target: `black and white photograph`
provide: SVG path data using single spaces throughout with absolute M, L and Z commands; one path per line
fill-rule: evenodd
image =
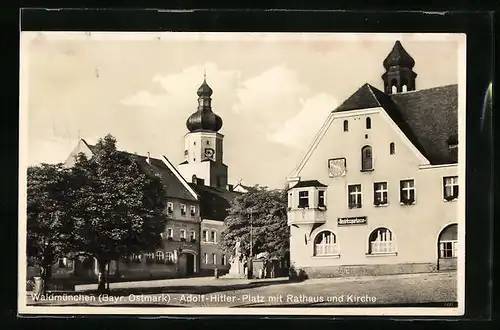
M 465 295 L 465 138 L 466 84 L 465 35 L 448 33 L 285 33 L 201 32 L 21 32 L 20 60 L 19 261 L 18 310 L 22 314 L 225 315 L 463 315 Z

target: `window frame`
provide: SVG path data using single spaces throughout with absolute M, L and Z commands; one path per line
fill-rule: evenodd
M 164 262 L 165 260 L 165 252 L 160 250 L 157 250 L 154 254 L 154 260 L 157 262 Z
M 172 202 L 167 202 L 167 212 L 168 214 L 172 214 L 174 211 L 174 203 Z
M 397 238 L 393 231 L 386 227 L 377 227 L 369 233 L 368 238 L 368 250 L 366 254 L 368 256 L 384 256 L 397 255 Z M 390 234 L 390 240 L 385 239 L 383 240 L 376 240 L 381 236 L 377 235 L 375 240 L 371 240 L 372 236 L 378 232 L 380 233 L 381 230 L 385 230 L 383 234 L 387 235 L 388 231 Z M 375 252 L 373 246 L 378 246 L 378 247 Z M 385 247 L 382 252 L 381 246 Z M 371 244 L 376 242 L 378 244 Z
M 347 119 L 343 121 L 343 132 L 348 132 L 349 130 L 349 123 Z
M 414 179 L 402 179 L 404 180 L 400 180 L 399 197 L 400 205 L 414 205 L 416 202 L 416 184 Z M 403 197 L 404 191 L 408 191 L 413 191 L 413 201 L 411 198 L 411 193 L 409 192 L 408 195 L 409 195 L 407 199 Z M 412 187 L 403 187 L 403 183 L 407 183 L 408 182 L 414 183 Z
M 166 228 L 166 238 L 172 240 L 173 238 L 173 228 Z
M 298 193 L 298 199 L 299 197 L 298 204 L 298 208 L 309 208 L 310 205 L 309 200 L 310 202 L 309 190 L 299 190 Z M 302 204 L 301 200 L 305 200 L 308 201 L 304 204 Z M 300 195 L 304 193 L 305 193 L 305 197 Z
M 361 172 L 369 172 L 374 170 L 374 164 L 373 149 L 371 145 L 364 145 L 361 149 Z
M 444 176 L 443 179 L 443 197 L 444 201 L 452 201 L 458 199 L 460 188 L 459 189 L 459 184 L 458 175 L 454 175 L 452 176 Z M 451 187 L 451 193 L 449 196 L 447 193 L 447 188 L 448 188 Z M 451 180 L 450 184 L 447 183 L 447 180 Z M 456 188 L 456 194 L 455 191 L 455 186 Z
M 326 190 L 324 189 L 318 189 L 318 208 L 326 208 Z
M 210 229 L 210 234 L 209 238 L 211 243 L 217 243 L 217 238 L 218 234 L 216 229 Z M 213 236 L 213 240 L 212 238 Z
M 180 239 L 185 241 L 187 237 L 187 234 L 185 229 L 180 229 Z
M 340 257 L 340 251 L 339 247 L 338 238 L 336 234 L 330 230 L 326 229 L 320 231 L 314 236 L 313 243 L 313 257 L 318 257 L 322 258 L 327 257 Z M 326 239 L 326 234 L 330 234 L 330 239 L 331 241 L 333 236 L 333 243 L 326 244 L 320 244 L 316 243 L 320 235 L 323 235 L 322 241 Z M 331 249 L 330 253 L 318 253 L 318 246 L 322 246 L 322 250 L 327 251 L 325 250 Z
M 362 184 L 348 184 L 348 208 L 351 209 L 358 209 L 362 208 L 363 202 Z M 355 203 L 351 203 L 351 195 L 358 196 L 359 196 L 359 202 L 359 204 L 356 200 Z M 359 191 L 357 191 L 351 192 L 351 187 L 355 188 L 359 187 Z M 358 199 L 358 197 L 355 197 L 355 199 Z
M 196 241 L 196 231 L 194 230 L 190 230 L 190 240 L 191 242 Z
M 192 216 L 196 216 L 196 206 L 194 205 L 190 205 L 190 215 Z
M 450 259 L 457 258 L 458 256 L 458 240 L 441 240 L 443 241 L 439 241 L 439 259 Z M 451 251 L 451 256 L 443 256 L 441 253 L 445 251 Z M 443 249 L 443 248 L 445 244 L 451 244 L 451 248 L 449 249 Z
M 209 242 L 209 230 L 207 229 L 203 229 L 202 232 L 202 241 L 206 243 Z
M 395 147 L 395 143 L 393 142 L 391 142 L 389 147 L 390 151 L 390 155 L 394 155 L 396 152 Z
M 372 124 L 371 119 L 370 117 L 366 117 L 365 122 L 365 127 L 366 129 L 370 129 L 372 128 Z
M 373 183 L 373 201 L 374 205 L 379 207 L 382 206 L 387 206 L 389 203 L 389 195 L 388 182 L 386 181 L 378 181 Z M 385 190 L 383 189 L 377 189 L 377 185 L 384 185 L 385 183 Z M 381 195 L 380 201 L 377 200 L 377 193 L 380 193 Z M 384 198 L 384 192 L 385 194 L 385 201 Z
M 186 204 L 180 204 L 181 214 L 181 215 L 185 216 L 187 213 L 187 208 Z

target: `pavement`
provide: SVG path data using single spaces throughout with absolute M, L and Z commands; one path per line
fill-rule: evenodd
M 371 306 L 455 306 L 457 298 L 457 281 L 455 272 L 441 272 L 418 274 L 311 279 L 301 282 L 289 282 L 287 278 L 255 280 L 235 279 L 196 278 L 114 283 L 110 284 L 111 294 L 98 296 L 90 292 L 96 289 L 96 285 L 82 285 L 77 287 L 75 293 L 50 296 L 35 303 L 29 294 L 27 304 L 61 306 L 103 306 L 138 307 L 143 306 L 154 307 L 158 306 L 167 307 L 301 307 L 352 306 L 360 307 Z

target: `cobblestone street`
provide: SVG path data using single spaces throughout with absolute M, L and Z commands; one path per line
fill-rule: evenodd
M 53 296 L 47 295 L 48 299 L 34 302 L 29 293 L 27 303 L 35 305 L 80 306 L 117 306 L 212 307 L 249 307 L 292 306 L 296 307 L 329 306 L 382 306 L 418 304 L 422 306 L 441 303 L 451 306 L 457 299 L 456 273 L 435 273 L 431 274 L 396 275 L 391 276 L 325 279 L 313 279 L 298 283 L 289 283 L 282 280 L 249 282 L 244 280 L 231 280 L 203 278 L 199 279 L 183 279 L 164 281 L 117 283 L 111 285 L 111 296 L 97 296 L 87 293 L 91 286 L 76 288 L 81 292 L 76 292 L 71 295 Z

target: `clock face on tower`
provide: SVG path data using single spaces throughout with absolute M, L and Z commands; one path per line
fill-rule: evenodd
M 346 159 L 344 158 L 337 158 L 333 159 L 330 159 L 328 162 L 329 176 L 331 177 L 335 177 L 344 176 L 346 172 Z
M 214 149 L 210 148 L 205 148 L 205 149 L 204 153 L 206 158 L 211 159 L 213 159 L 214 154 L 214 152 L 215 154 Z

